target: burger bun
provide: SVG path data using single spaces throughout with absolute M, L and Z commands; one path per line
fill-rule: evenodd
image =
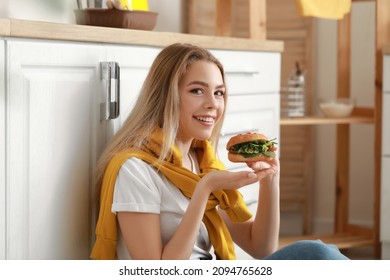
M 249 132 L 248 133 L 236 135 L 230 138 L 226 145 L 226 149 L 229 151 L 230 148 L 236 144 L 248 142 L 256 140 L 270 140 L 264 135 L 259 133 Z M 229 152 L 228 157 L 229 161 L 234 162 L 248 162 L 265 161 L 269 161 L 273 159 L 263 154 L 251 157 L 245 157 L 239 154 L 237 154 Z

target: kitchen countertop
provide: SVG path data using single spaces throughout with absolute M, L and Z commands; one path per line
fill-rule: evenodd
M 251 39 L 227 37 L 208 36 L 180 33 L 160 32 L 136 30 L 78 25 L 66 24 L 36 21 L 14 19 L 0 18 L 0 37 L 8 37 L 55 40 L 100 43 L 125 44 L 137 45 L 158 46 L 162 47 L 176 42 L 196 44 L 206 48 L 213 49 L 245 50 L 279 52 L 283 52 L 283 42 L 279 41 L 265 40 L 266 41 Z

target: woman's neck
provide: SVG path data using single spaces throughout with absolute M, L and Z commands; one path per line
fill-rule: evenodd
M 178 147 L 182 156 L 182 166 L 192 171 L 193 172 L 195 171 L 195 167 L 194 160 L 195 160 L 193 155 L 191 155 L 191 147 L 193 139 L 190 141 L 191 140 L 185 141 L 178 140 L 177 139 L 176 144 Z

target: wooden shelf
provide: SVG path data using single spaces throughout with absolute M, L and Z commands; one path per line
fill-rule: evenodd
M 284 126 L 289 125 L 314 125 L 337 124 L 347 124 L 370 123 L 374 123 L 375 119 L 374 118 L 374 110 L 371 108 L 360 108 L 355 108 L 355 109 L 350 117 L 340 118 L 332 118 L 320 116 L 295 117 L 288 118 L 282 117 L 280 121 L 280 125 Z

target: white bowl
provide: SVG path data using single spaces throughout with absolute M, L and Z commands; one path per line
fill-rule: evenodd
M 354 100 L 352 99 L 344 98 L 346 99 L 339 98 L 338 99 L 334 99 L 321 102 L 320 104 L 320 108 L 323 113 L 326 117 L 338 118 L 339 117 L 346 117 L 350 116 L 354 107 Z

